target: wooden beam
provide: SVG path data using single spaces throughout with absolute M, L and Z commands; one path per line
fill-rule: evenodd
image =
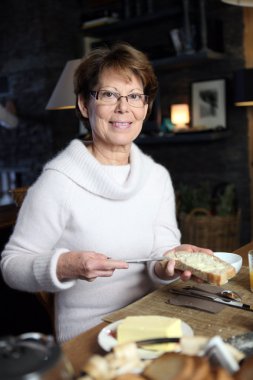
M 243 35 L 244 43 L 243 41 L 244 47 L 245 68 L 252 68 L 253 66 L 253 43 L 252 39 L 253 35 L 253 8 L 248 7 L 244 7 L 243 9 L 244 25 L 244 31 Z

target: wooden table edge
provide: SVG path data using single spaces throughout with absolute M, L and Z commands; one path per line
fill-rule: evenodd
M 62 349 L 67 358 L 70 360 L 74 369 L 76 375 L 80 375 L 80 370 L 85 363 L 92 355 L 97 354 L 104 355 L 105 351 L 98 345 L 97 337 L 102 328 L 103 328 L 109 324 L 105 322 L 101 322 L 101 323 L 75 337 L 72 339 L 62 344 Z M 233 252 L 243 257 L 243 265 L 248 266 L 248 259 L 247 254 L 250 249 L 253 249 L 253 242 L 246 244 Z

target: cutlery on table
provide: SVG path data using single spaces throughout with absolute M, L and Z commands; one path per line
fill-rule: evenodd
M 229 290 L 224 289 L 220 291 L 215 292 L 207 290 L 208 289 L 203 289 L 200 287 L 189 285 L 186 286 L 182 288 L 186 290 L 194 291 L 211 294 L 212 295 L 217 295 L 218 297 L 227 299 L 234 300 L 240 302 L 242 302 L 242 298 L 237 292 Z
M 205 291 L 201 294 L 198 292 L 192 290 L 180 289 L 169 289 L 169 293 L 187 296 L 199 299 L 213 301 L 211 302 L 216 302 L 221 303 L 225 305 L 243 310 L 249 311 L 253 312 L 253 308 L 248 304 L 243 303 L 235 300 L 226 299 L 215 294 L 203 294 Z

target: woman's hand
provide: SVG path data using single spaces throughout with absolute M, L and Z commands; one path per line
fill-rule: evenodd
M 64 253 L 59 257 L 57 265 L 57 276 L 60 281 L 64 281 L 72 279 L 80 279 L 85 280 L 90 282 L 95 280 L 98 277 L 109 277 L 113 275 L 115 269 L 128 269 L 128 264 L 123 261 L 109 259 L 106 255 L 100 253 L 92 252 L 68 252 Z
M 194 276 L 193 277 L 191 272 L 187 270 L 182 272 L 183 271 L 175 270 L 175 261 L 173 260 L 169 260 L 166 266 L 164 268 L 159 261 L 155 265 L 155 271 L 156 275 L 162 279 L 168 280 L 174 278 L 172 277 L 180 276 L 181 280 L 183 281 L 187 281 L 190 279 L 192 279 L 198 282 L 203 282 L 202 280 Z M 193 245 L 187 244 L 183 244 L 179 246 L 170 251 L 171 252 L 183 251 L 187 251 L 192 253 L 197 252 L 202 252 L 210 254 L 213 254 L 213 251 L 209 249 L 205 248 L 201 248 Z

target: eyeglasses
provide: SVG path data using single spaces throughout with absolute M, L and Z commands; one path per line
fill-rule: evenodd
M 91 97 L 92 95 L 95 99 L 104 104 L 113 105 L 117 103 L 121 98 L 126 98 L 127 101 L 129 105 L 134 107 L 141 108 L 148 102 L 148 96 L 143 94 L 136 93 L 132 93 L 126 96 L 122 96 L 118 93 L 107 90 L 100 90 L 98 91 L 90 91 Z

